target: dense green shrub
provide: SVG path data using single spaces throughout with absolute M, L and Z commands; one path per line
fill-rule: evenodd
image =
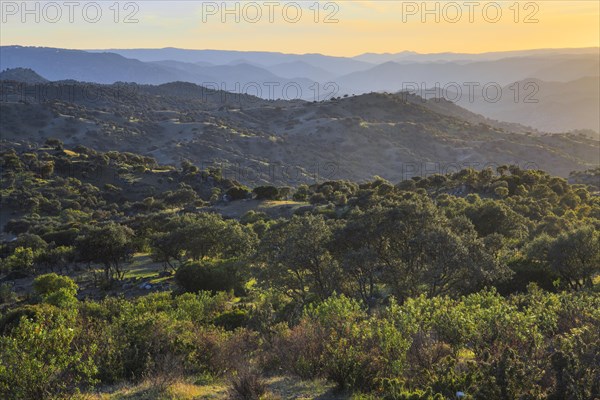
M 213 292 L 222 291 L 228 291 L 232 290 L 239 294 L 243 293 L 244 281 L 239 272 L 239 265 L 235 262 L 220 261 L 216 262 L 206 261 L 201 262 L 189 262 L 179 267 L 175 275 L 176 282 L 186 291 L 190 292 L 209 291 Z
M 249 322 L 249 316 L 247 310 L 237 309 L 232 310 L 223 312 L 217 316 L 214 320 L 215 325 L 220 326 L 228 330 L 236 330 L 234 329 L 247 326 Z
M 47 296 L 64 288 L 67 293 L 73 296 L 77 293 L 78 286 L 70 277 L 58 275 L 54 272 L 49 274 L 41 275 L 36 278 L 33 283 L 33 290 L 37 295 L 42 297 Z
M 278 188 L 274 186 L 261 186 L 254 188 L 253 192 L 255 195 L 256 199 L 263 200 L 279 200 L 280 196 L 280 193 Z
M 52 306 L 48 306 L 33 319 L 22 317 L 9 333 L 0 337 L 0 396 L 9 399 L 34 399 L 51 398 L 58 395 L 64 396 L 75 392 L 80 388 L 93 383 L 96 370 L 93 360 L 94 346 L 80 347 L 76 343 L 79 332 L 74 311 L 61 311 Z
M 239 200 L 248 198 L 249 194 L 251 193 L 249 189 L 245 187 L 238 186 L 230 188 L 226 191 L 226 195 L 228 196 L 230 200 Z

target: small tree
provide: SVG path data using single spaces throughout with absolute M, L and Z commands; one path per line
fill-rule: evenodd
M 73 261 L 73 247 L 67 246 L 57 246 L 59 247 L 49 248 L 39 252 L 35 258 L 35 262 L 36 266 L 40 266 L 44 268 L 49 269 L 54 272 L 55 270 L 60 271 L 67 268 L 69 262 Z
M 310 215 L 305 217 L 295 216 L 291 220 L 273 225 L 262 239 L 258 253 L 258 259 L 264 266 L 263 270 L 269 285 L 278 289 L 295 299 L 304 301 L 311 292 L 323 299 L 326 298 L 339 288 L 339 271 L 337 262 L 326 248 L 332 237 L 333 224 L 328 222 L 321 216 L 314 216 Z
M 131 258 L 133 251 L 133 245 L 132 241 L 134 236 L 133 230 L 125 226 L 114 223 L 110 223 L 105 226 L 90 228 L 87 233 L 77 239 L 76 244 L 80 257 L 83 261 L 101 263 L 104 267 L 105 276 L 107 280 L 118 279 L 122 279 L 124 275 L 122 264 Z
M 548 250 L 547 259 L 551 268 L 561 276 L 570 286 L 578 288 L 584 286 L 593 287 L 592 277 L 600 271 L 600 233 L 590 226 L 586 226 L 569 232 L 564 233 L 551 242 Z

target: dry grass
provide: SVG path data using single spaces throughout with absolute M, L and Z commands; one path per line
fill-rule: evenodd
M 185 400 L 208 399 L 213 399 L 217 400 L 226 399 L 226 386 L 212 385 L 199 386 L 186 381 L 181 380 L 172 384 L 167 388 L 163 390 L 158 389 L 153 386 L 152 382 L 146 381 L 137 385 L 120 385 L 115 387 L 107 388 L 105 393 L 91 394 L 85 397 L 86 400 Z
M 281 206 L 285 205 L 298 206 L 308 205 L 310 203 L 287 200 L 266 200 L 259 206 L 265 208 Z
M 78 157 L 79 155 L 80 154 L 73 151 L 65 149 L 63 151 L 65 155 L 67 155 L 71 157 Z
M 231 399 L 227 382 L 214 382 L 200 385 L 186 379 L 182 379 L 172 384 L 164 390 L 159 390 L 153 387 L 152 382 L 148 380 L 137 385 L 126 384 L 100 389 L 100 393 L 84 395 L 83 400 L 227 400 Z M 265 400 L 277 400 L 281 399 L 290 400 L 347 400 L 351 398 L 346 394 L 336 392 L 334 386 L 324 381 L 319 380 L 311 381 L 303 381 L 296 378 L 279 376 L 265 379 L 266 392 L 260 399 Z

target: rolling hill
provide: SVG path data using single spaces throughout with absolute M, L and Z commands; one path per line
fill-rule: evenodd
M 200 166 L 219 165 L 229 177 L 250 184 L 272 182 L 289 185 L 331 179 L 366 180 L 377 174 L 395 182 L 414 175 L 446 172 L 468 166 L 478 167 L 515 164 L 528 168 L 541 168 L 566 177 L 571 171 L 592 168 L 600 161 L 599 142 L 579 135 L 530 135 L 506 131 L 504 127 L 485 124 L 484 119 L 465 120 L 471 113 L 454 109 L 455 116 L 399 95 L 373 93 L 318 103 L 299 101 L 270 101 L 250 96 L 234 96 L 230 93 L 209 90 L 190 83 L 173 83 L 162 85 L 82 85 L 80 94 L 67 99 L 8 101 L 1 104 L 3 140 L 44 142 L 49 137 L 61 139 L 68 144 L 82 144 L 103 151 L 114 150 L 135 152 L 154 157 L 161 163 L 178 163 L 187 159 Z M 45 91 L 51 92 L 61 83 L 51 83 Z M 94 90 L 94 96 L 85 95 L 84 91 Z

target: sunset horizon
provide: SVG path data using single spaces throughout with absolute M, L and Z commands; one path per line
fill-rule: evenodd
M 30 44 L 24 45 L 19 43 L 1 44 L 6 47 L 17 46 L 23 47 L 52 48 L 66 50 L 99 51 L 126 50 L 162 50 L 166 49 L 200 51 L 211 51 L 264 53 L 278 53 L 288 55 L 321 55 L 333 57 L 338 57 L 353 58 L 368 54 L 383 55 L 392 55 L 406 53 L 410 53 L 422 55 L 450 54 L 465 55 L 480 55 L 498 53 L 542 51 L 581 50 L 592 50 L 596 49 L 600 50 L 600 46 L 562 47 L 521 48 L 514 48 L 502 50 L 497 50 L 477 52 L 446 51 L 432 52 L 424 52 L 408 49 L 393 51 L 373 52 L 369 51 L 345 56 L 318 52 L 292 52 L 260 49 L 246 50 L 235 48 L 197 48 L 170 46 L 156 47 L 118 47 L 102 48 L 70 47 L 51 46 Z
M 16 2 L 2 1 L 1 43 L 17 43 L 21 45 L 80 49 L 139 48 L 234 49 L 241 51 L 257 50 L 298 54 L 315 53 L 349 57 L 365 53 L 392 53 L 408 49 L 421 53 L 455 52 L 474 53 L 551 48 L 580 48 L 600 46 L 600 2 L 580 1 L 570 2 L 567 10 L 557 1 L 527 2 L 523 1 L 427 2 L 398 1 L 308 2 L 226 2 L 194 1 L 119 3 L 119 7 L 104 2 L 68 7 L 61 3 L 54 7 L 46 5 L 24 6 Z

